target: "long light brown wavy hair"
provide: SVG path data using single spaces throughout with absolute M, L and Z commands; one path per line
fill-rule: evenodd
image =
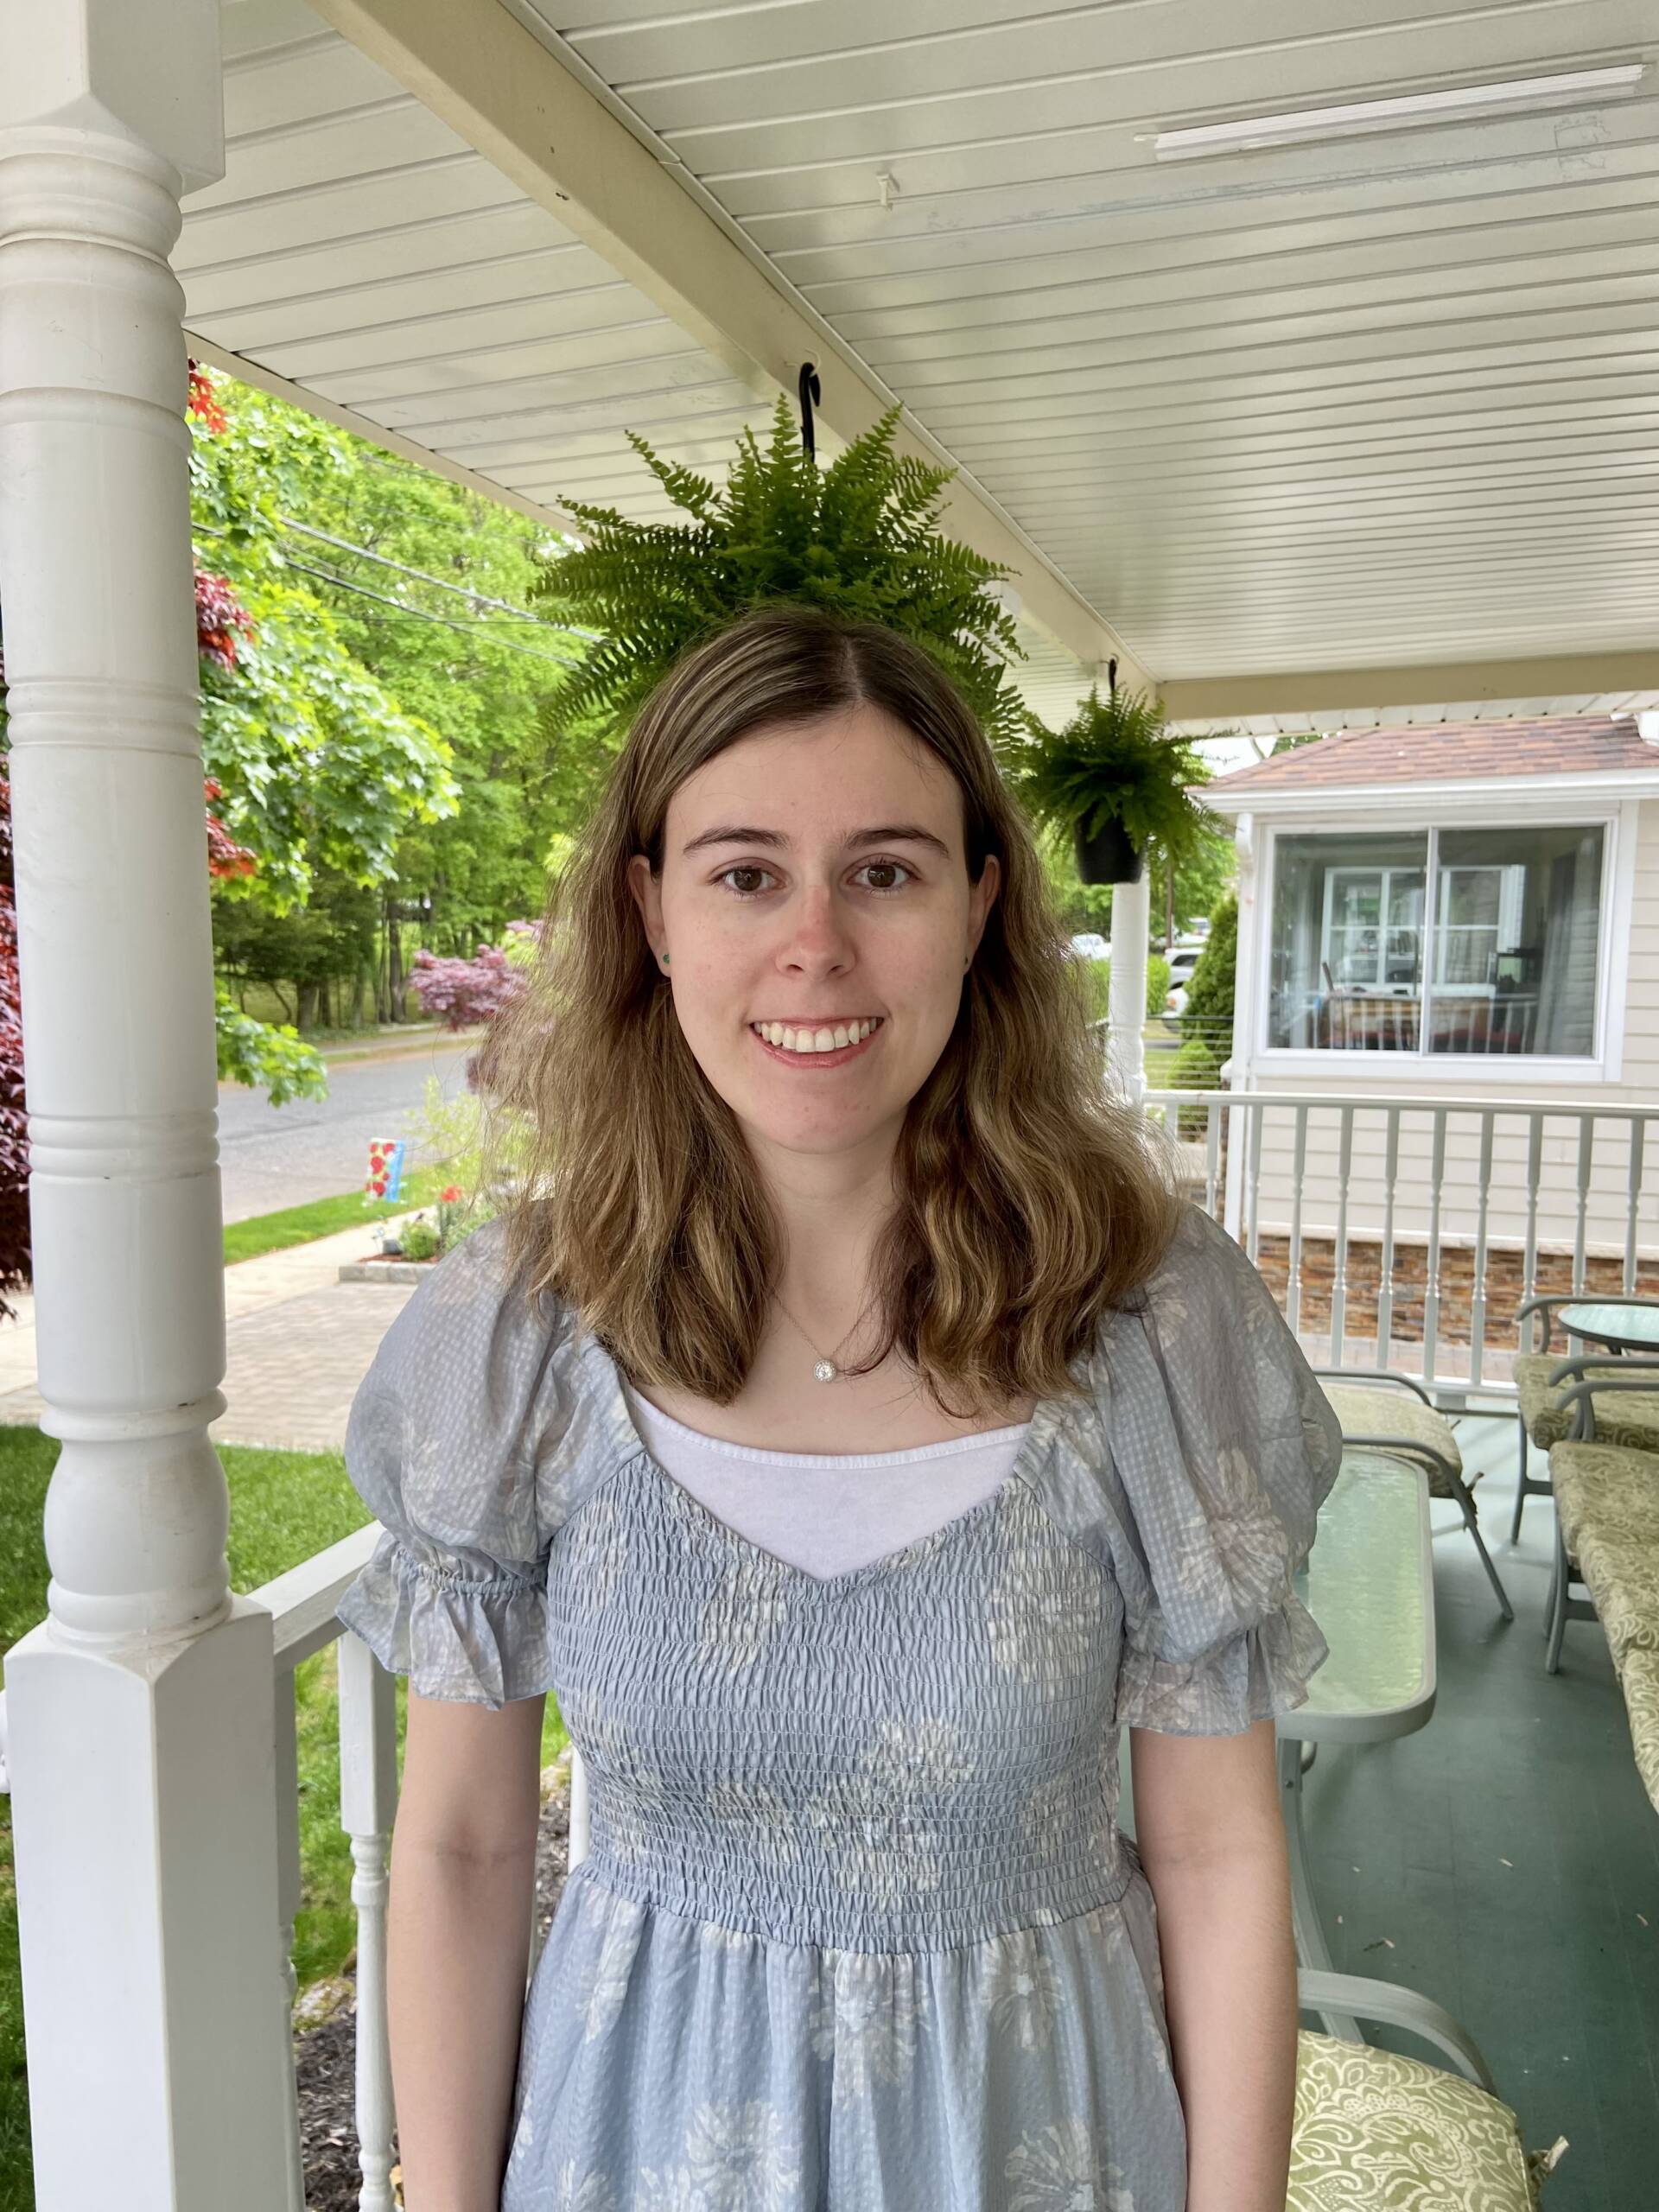
M 1001 871 L 948 1043 L 906 1114 L 893 1161 L 896 1202 L 874 1249 L 870 1307 L 879 1332 L 863 1374 L 898 1348 L 941 1408 L 963 1421 L 1020 1398 L 1066 1395 L 1080 1387 L 1069 1370 L 1105 1315 L 1154 1269 L 1180 1217 L 1166 1143 L 1135 1111 L 1108 1096 L 1077 963 L 1071 959 L 1030 830 L 963 696 L 923 647 L 889 629 L 788 605 L 746 614 L 683 656 L 641 708 L 575 853 L 552 885 L 529 987 L 493 1032 L 483 1080 L 521 1127 L 505 1222 L 509 1256 L 528 1290 L 566 1300 L 641 1389 L 666 1384 L 724 1405 L 740 1393 L 770 1321 L 769 1298 L 781 1278 L 782 1231 L 740 1125 L 687 1046 L 626 880 L 629 856 L 643 852 L 660 874 L 670 798 L 695 771 L 746 735 L 868 702 L 887 711 L 950 771 L 962 791 L 968 876 L 976 883 L 993 852 Z

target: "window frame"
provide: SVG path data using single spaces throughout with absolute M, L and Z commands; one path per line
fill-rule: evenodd
M 1257 822 L 1262 847 L 1251 944 L 1249 1065 L 1262 1074 L 1321 1076 L 1362 1066 L 1370 1077 L 1389 1071 L 1421 1087 L 1426 1077 L 1450 1084 L 1612 1084 L 1621 1081 L 1638 800 L 1597 800 L 1593 794 L 1550 793 L 1549 826 L 1602 830 L 1604 839 L 1598 931 L 1599 972 L 1594 1023 L 1595 1050 L 1589 1055 L 1456 1053 L 1343 1046 L 1274 1046 L 1268 1042 L 1273 914 L 1281 837 L 1342 836 L 1382 832 L 1423 836 L 1427 840 L 1423 957 L 1424 997 L 1435 988 L 1430 981 L 1439 954 L 1439 836 L 1441 830 L 1536 828 L 1539 802 L 1507 795 L 1476 808 L 1466 801 L 1429 820 L 1418 791 L 1413 805 L 1369 805 L 1363 819 L 1344 810 L 1310 810 Z

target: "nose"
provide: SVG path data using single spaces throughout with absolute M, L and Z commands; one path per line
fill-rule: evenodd
M 847 916 L 831 885 L 819 884 L 808 887 L 791 906 L 785 936 L 779 952 L 779 967 L 794 972 L 813 974 L 830 972 L 850 963 L 854 954 Z

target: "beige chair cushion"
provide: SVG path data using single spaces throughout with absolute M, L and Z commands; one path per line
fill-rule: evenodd
M 1294 2131 L 1287 2212 L 1534 2212 L 1538 2200 L 1534 2191 L 1516 2116 L 1500 2100 L 1453 2074 L 1409 2058 L 1315 2033 L 1300 2036 Z
M 1388 1437 L 1400 1440 L 1402 1446 L 1416 1446 L 1448 1461 L 1463 1475 L 1464 1468 L 1455 1433 L 1449 1421 L 1409 1391 L 1386 1386 L 1321 1382 L 1324 1393 L 1338 1416 L 1345 1439 Z M 1443 1497 L 1453 1494 L 1433 1459 L 1424 1459 L 1432 1494 Z M 1478 1476 L 1465 1477 L 1471 1486 Z
M 1568 1354 L 1522 1354 L 1515 1359 L 1513 1368 L 1522 1414 L 1532 1441 L 1546 1450 L 1568 1436 L 1577 1406 L 1560 1407 L 1560 1391 L 1551 1393 L 1548 1379 Z M 1659 1391 L 1599 1392 L 1593 1397 L 1596 1441 L 1659 1453 Z
M 1628 1654 L 1637 1649 L 1659 1649 L 1659 1457 L 1613 1446 L 1569 1442 L 1554 1446 L 1548 1459 L 1563 1541 L 1589 1590 L 1616 1665 L 1622 1669 Z

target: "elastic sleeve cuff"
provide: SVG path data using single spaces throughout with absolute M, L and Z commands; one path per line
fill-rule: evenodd
M 1259 1719 L 1292 1710 L 1306 1702 L 1310 1678 L 1329 1656 L 1329 1647 L 1311 1611 L 1291 1592 L 1278 1609 L 1217 1649 L 1190 1661 L 1162 1660 L 1129 1643 L 1123 1650 L 1116 1715 L 1119 1724 L 1181 1735 L 1226 1735 L 1242 1732 Z
M 406 1675 L 416 1694 L 434 1700 L 483 1704 L 492 1707 L 549 1690 L 549 1618 L 545 1585 L 510 1572 L 480 1578 L 417 1558 L 394 1534 L 385 1533 L 336 1606 L 336 1617 L 361 1637 L 388 1671 Z

